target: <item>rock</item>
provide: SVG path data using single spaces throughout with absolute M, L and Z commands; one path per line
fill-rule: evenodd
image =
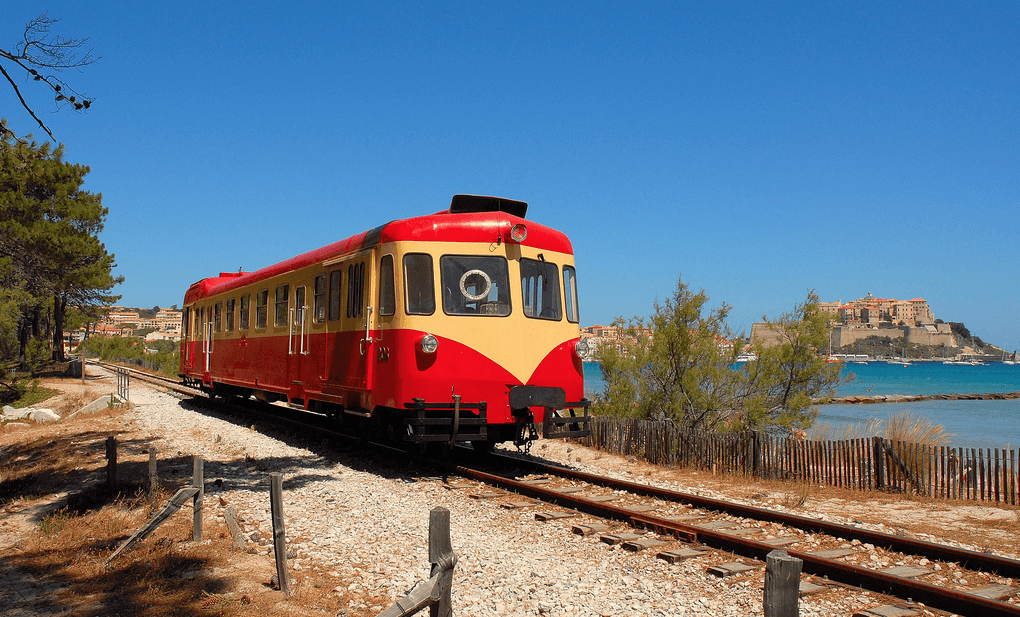
M 62 418 L 50 409 L 33 409 L 29 415 L 29 419 L 39 423 L 49 423 L 58 421 Z
M 11 420 L 18 420 L 27 418 L 34 410 L 32 407 L 17 409 L 9 406 L 5 406 L 3 415 L 4 419 Z

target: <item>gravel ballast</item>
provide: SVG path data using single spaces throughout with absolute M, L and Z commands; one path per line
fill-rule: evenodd
M 418 581 L 429 577 L 427 542 L 429 510 L 440 505 L 451 511 L 453 547 L 458 556 L 453 583 L 454 608 L 457 615 L 497 616 L 506 615 L 594 616 L 615 615 L 762 615 L 764 564 L 714 551 L 705 556 L 671 564 L 655 557 L 656 551 L 632 552 L 602 543 L 597 535 L 584 537 L 570 533 L 572 525 L 599 520 L 585 516 L 546 522 L 535 521 L 536 508 L 508 509 L 500 506 L 508 500 L 471 498 L 472 489 L 449 490 L 440 478 L 418 477 L 385 456 L 313 439 L 295 429 L 261 430 L 178 399 L 137 382 L 132 385 L 133 421 L 154 438 L 161 456 L 203 456 L 210 516 L 221 516 L 228 505 L 240 513 L 242 530 L 253 548 L 272 561 L 269 472 L 284 474 L 284 507 L 291 567 L 297 576 L 311 569 L 334 577 L 337 592 L 356 599 L 338 614 L 375 614 L 406 593 Z M 839 588 L 801 599 L 801 616 L 850 615 L 856 610 L 881 604 L 879 596 L 858 590 Z M 736 560 L 755 566 L 751 572 L 721 579 L 707 574 L 708 567 Z M 553 442 L 539 444 L 535 452 L 553 461 L 581 448 Z M 599 465 L 570 464 L 594 473 L 605 473 L 616 457 L 598 456 Z M 618 531 L 634 531 L 621 525 Z

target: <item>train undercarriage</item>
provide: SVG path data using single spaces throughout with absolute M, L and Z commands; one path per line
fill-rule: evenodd
M 292 399 L 281 393 L 259 390 L 215 382 L 210 385 L 185 377 L 185 385 L 201 389 L 213 397 L 242 399 L 253 398 L 268 403 L 283 402 L 289 406 L 326 416 L 362 439 L 381 439 L 395 443 L 403 443 L 420 452 L 430 445 L 451 447 L 458 444 L 471 443 L 475 450 L 490 451 L 497 443 L 512 442 L 520 449 L 529 450 L 532 442 L 540 437 L 548 439 L 584 437 L 590 433 L 590 401 L 584 398 L 575 402 L 567 402 L 562 388 L 519 386 L 510 389 L 509 397 L 514 423 L 490 423 L 487 416 L 488 402 L 466 402 L 458 395 L 452 396 L 453 401 L 431 402 L 416 397 L 402 409 L 378 406 L 370 412 L 324 401 Z M 533 410 L 542 407 L 544 420 L 539 428 Z

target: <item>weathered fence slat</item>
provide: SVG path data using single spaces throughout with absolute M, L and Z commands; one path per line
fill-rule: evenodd
M 785 551 L 777 549 L 768 553 L 766 560 L 766 567 L 763 606 L 765 617 L 796 617 L 798 612 L 800 577 L 802 566 L 802 560 L 791 556 Z
M 200 543 L 203 539 L 203 517 L 204 495 L 204 460 L 200 457 L 194 457 L 193 464 L 193 474 L 192 485 L 197 491 L 193 499 L 193 536 L 195 541 Z
M 271 514 L 274 540 L 274 549 L 277 574 L 280 589 L 286 597 L 290 595 L 290 584 L 286 560 L 286 544 L 282 497 L 282 473 L 270 473 Z
M 182 507 L 184 503 L 193 498 L 198 489 L 194 487 L 181 488 L 173 497 L 168 504 L 146 524 L 128 539 L 105 560 L 104 565 L 108 564 L 132 545 L 148 536 L 168 518 Z
M 450 528 L 450 512 L 447 508 L 437 507 L 430 511 L 429 534 L 429 559 L 431 564 L 430 579 L 417 583 L 408 594 L 380 613 L 377 617 L 401 617 L 414 614 L 429 606 L 431 617 L 452 617 L 452 583 L 454 568 L 458 560 L 457 556 L 452 547 Z
M 107 477 L 107 485 L 110 491 L 117 490 L 117 442 L 116 437 L 111 436 L 106 439 Z
M 148 460 L 148 469 L 149 487 L 148 496 L 150 501 L 155 501 L 158 488 L 157 457 L 157 452 L 155 446 L 150 443 L 148 450 L 149 459 Z

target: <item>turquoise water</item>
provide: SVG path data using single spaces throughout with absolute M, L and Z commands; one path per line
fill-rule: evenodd
M 871 418 L 886 419 L 894 414 L 906 411 L 929 419 L 935 424 L 940 424 L 953 436 L 951 445 L 958 447 L 1020 447 L 1020 399 L 998 401 L 930 401 L 890 404 L 824 405 L 820 407 L 819 419 L 835 427 L 850 423 L 865 423 Z M 1013 392 L 1020 391 L 1020 365 L 993 363 L 983 366 L 960 366 L 937 363 L 916 363 L 904 366 L 873 362 L 866 364 L 849 364 L 843 367 L 844 373 L 854 373 L 854 380 L 836 390 L 839 396 L 875 394 L 935 394 Z M 585 363 L 584 368 L 586 395 L 590 397 L 602 391 L 604 384 L 598 363 Z

